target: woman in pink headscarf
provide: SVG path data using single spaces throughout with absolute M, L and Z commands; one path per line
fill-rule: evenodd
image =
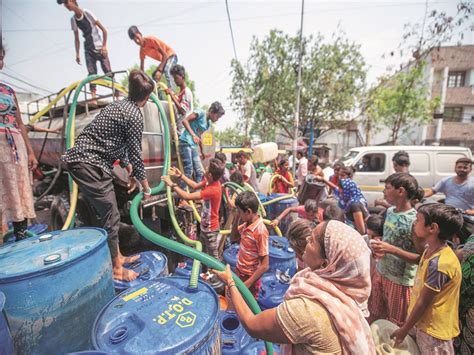
M 367 301 L 371 291 L 370 276 L 370 251 L 360 234 L 350 227 L 338 221 L 330 221 L 319 224 L 308 237 L 303 259 L 307 267 L 295 275 L 285 296 L 285 301 L 277 307 L 254 316 L 236 288 L 228 264 L 224 272 L 216 272 L 217 276 L 226 283 L 234 306 L 241 322 L 251 336 L 276 343 L 285 344 L 282 348 L 282 354 L 319 354 L 323 353 L 344 354 L 375 354 L 375 349 L 369 326 L 365 319 L 367 315 Z

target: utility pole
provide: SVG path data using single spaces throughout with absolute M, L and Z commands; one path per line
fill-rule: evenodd
M 298 72 L 297 85 L 296 83 L 297 92 L 296 103 L 295 122 L 295 126 L 293 144 L 293 167 L 292 172 L 296 180 L 296 161 L 297 141 L 299 133 L 299 117 L 300 105 L 301 85 L 302 87 L 301 78 L 302 67 L 303 49 L 303 29 L 304 7 L 304 0 L 302 0 L 301 14 L 300 35 L 299 33 L 300 40 L 299 59 Z

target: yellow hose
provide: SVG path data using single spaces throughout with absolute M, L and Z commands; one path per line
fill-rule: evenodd
M 165 94 L 167 95 L 167 101 L 169 106 L 170 118 L 170 122 L 173 129 L 173 135 L 179 170 L 183 173 L 184 171 L 182 162 L 179 150 L 179 138 L 177 134 L 177 126 L 173 107 L 173 103 L 169 94 Z M 200 223 L 201 222 L 201 218 L 193 201 L 187 201 L 191 207 L 193 211 L 194 218 Z M 168 87 L 163 83 L 159 81 L 158 85 L 160 89 L 164 90 Z M 167 175 L 168 172 L 164 172 L 163 175 Z M 187 187 L 185 188 L 189 191 Z
M 61 230 L 67 230 L 72 224 L 73 219 L 75 215 L 77 204 L 78 192 L 78 188 L 77 184 L 73 180 L 72 185 L 72 190 L 70 194 L 70 206 L 66 220 Z M 38 119 L 54 105 L 59 99 L 65 95 L 70 91 L 77 88 L 81 81 L 79 81 L 72 84 L 61 92 L 48 106 L 39 112 L 30 120 L 30 125 Z M 69 132 L 71 144 L 71 147 L 73 147 L 75 142 L 75 120 L 76 114 L 74 109 L 71 120 L 71 124 Z M 102 79 L 98 79 L 91 82 L 100 85 L 110 87 L 112 87 L 112 82 Z M 118 90 L 127 95 L 127 90 L 122 85 L 114 83 L 114 87 Z

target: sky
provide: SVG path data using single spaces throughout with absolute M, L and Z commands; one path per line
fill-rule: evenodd
M 113 70 L 124 70 L 139 62 L 137 45 L 129 39 L 127 32 L 128 26 L 137 25 L 144 35 L 154 35 L 169 44 L 177 53 L 179 63 L 185 67 L 190 77 L 196 84 L 195 92 L 201 104 L 209 104 L 216 100 L 223 103 L 227 113 L 217 124 L 217 130 L 233 127 L 240 118 L 232 109 L 229 98 L 231 85 L 230 64 L 234 54 L 225 5 L 225 0 L 216 1 L 98 0 L 77 0 L 81 7 L 91 10 L 108 30 L 109 36 L 108 42 L 109 56 Z M 55 92 L 77 80 L 83 79 L 87 74 L 81 45 L 82 67 L 75 63 L 74 37 L 69 25 L 72 13 L 52 0 L 0 0 L 2 4 L 1 21 L 3 40 L 7 48 L 4 71 L 0 75 L 0 80 L 11 84 L 20 91 L 28 88 L 41 94 Z M 307 35 L 321 33 L 327 38 L 340 27 L 351 41 L 360 44 L 362 53 L 367 63 L 369 83 L 386 71 L 387 66 L 400 63 L 400 59 L 381 57 L 391 51 L 396 50 L 401 41 L 405 23 L 421 23 L 425 13 L 426 1 L 417 0 L 337 1 L 305 0 L 303 34 Z M 300 27 L 301 1 L 242 1 L 228 0 L 238 61 L 248 61 L 249 49 L 253 36 L 263 39 L 271 29 L 278 29 L 292 35 L 296 34 Z M 457 0 L 428 1 L 428 9 L 444 10 L 449 14 L 455 14 Z M 466 32 L 464 44 L 474 44 L 474 37 L 472 32 Z M 153 60 L 147 59 L 144 66 L 153 65 Z

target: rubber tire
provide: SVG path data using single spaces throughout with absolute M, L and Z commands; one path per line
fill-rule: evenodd
M 88 203 L 86 197 L 82 193 L 78 193 L 78 198 L 76 210 L 76 227 L 97 226 L 98 222 L 95 211 L 94 210 L 90 203 Z
M 70 207 L 69 200 L 66 193 L 55 196 L 51 204 L 50 213 L 50 222 L 51 230 L 61 230 L 67 218 L 68 212 Z

